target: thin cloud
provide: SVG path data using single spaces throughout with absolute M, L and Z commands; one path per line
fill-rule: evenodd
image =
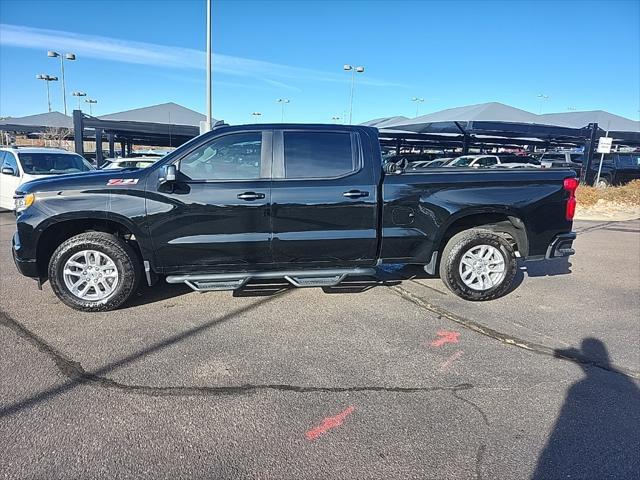
M 105 60 L 178 69 L 203 69 L 206 58 L 205 52 L 194 49 L 123 40 L 106 37 L 78 34 L 77 33 L 7 24 L 0 24 L 0 45 L 13 47 L 45 50 L 50 49 L 70 51 L 80 56 Z M 271 85 L 294 90 L 301 89 L 282 81 L 307 80 L 344 83 L 346 80 L 344 75 L 222 54 L 213 54 L 213 72 L 244 77 L 249 77 L 264 81 Z M 403 87 L 404 85 L 363 76 L 358 83 L 380 87 Z

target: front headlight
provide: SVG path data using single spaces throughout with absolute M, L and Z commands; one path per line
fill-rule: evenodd
M 14 203 L 16 214 L 24 210 L 30 206 L 35 202 L 35 194 L 31 193 L 24 195 L 18 195 L 14 196 Z

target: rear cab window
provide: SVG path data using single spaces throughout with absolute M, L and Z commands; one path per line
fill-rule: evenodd
M 302 131 L 283 131 L 284 164 L 284 178 L 289 179 L 322 178 L 335 178 L 348 175 L 356 171 L 359 167 L 354 133 L 346 132 Z

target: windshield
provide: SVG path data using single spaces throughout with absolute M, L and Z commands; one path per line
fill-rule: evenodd
M 449 166 L 463 167 L 468 166 L 474 161 L 476 157 L 472 156 L 462 156 L 460 157 L 459 157 L 449 164 Z
M 18 155 L 25 174 L 34 175 L 53 175 L 84 172 L 93 170 L 93 167 L 82 157 L 77 154 L 40 152 L 36 153 L 20 152 Z

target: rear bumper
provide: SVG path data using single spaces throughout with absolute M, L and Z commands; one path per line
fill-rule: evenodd
M 572 247 L 573 242 L 576 238 L 576 232 L 571 232 L 569 233 L 557 235 L 554 239 L 550 244 L 547 250 L 545 257 L 548 259 L 562 257 L 566 257 L 575 254 L 575 251 Z
M 28 277 L 37 278 L 39 277 L 38 268 L 36 260 L 37 259 L 23 258 L 20 256 L 21 252 L 21 246 L 19 236 L 17 231 L 12 238 L 12 254 L 14 262 L 19 272 L 23 275 Z

